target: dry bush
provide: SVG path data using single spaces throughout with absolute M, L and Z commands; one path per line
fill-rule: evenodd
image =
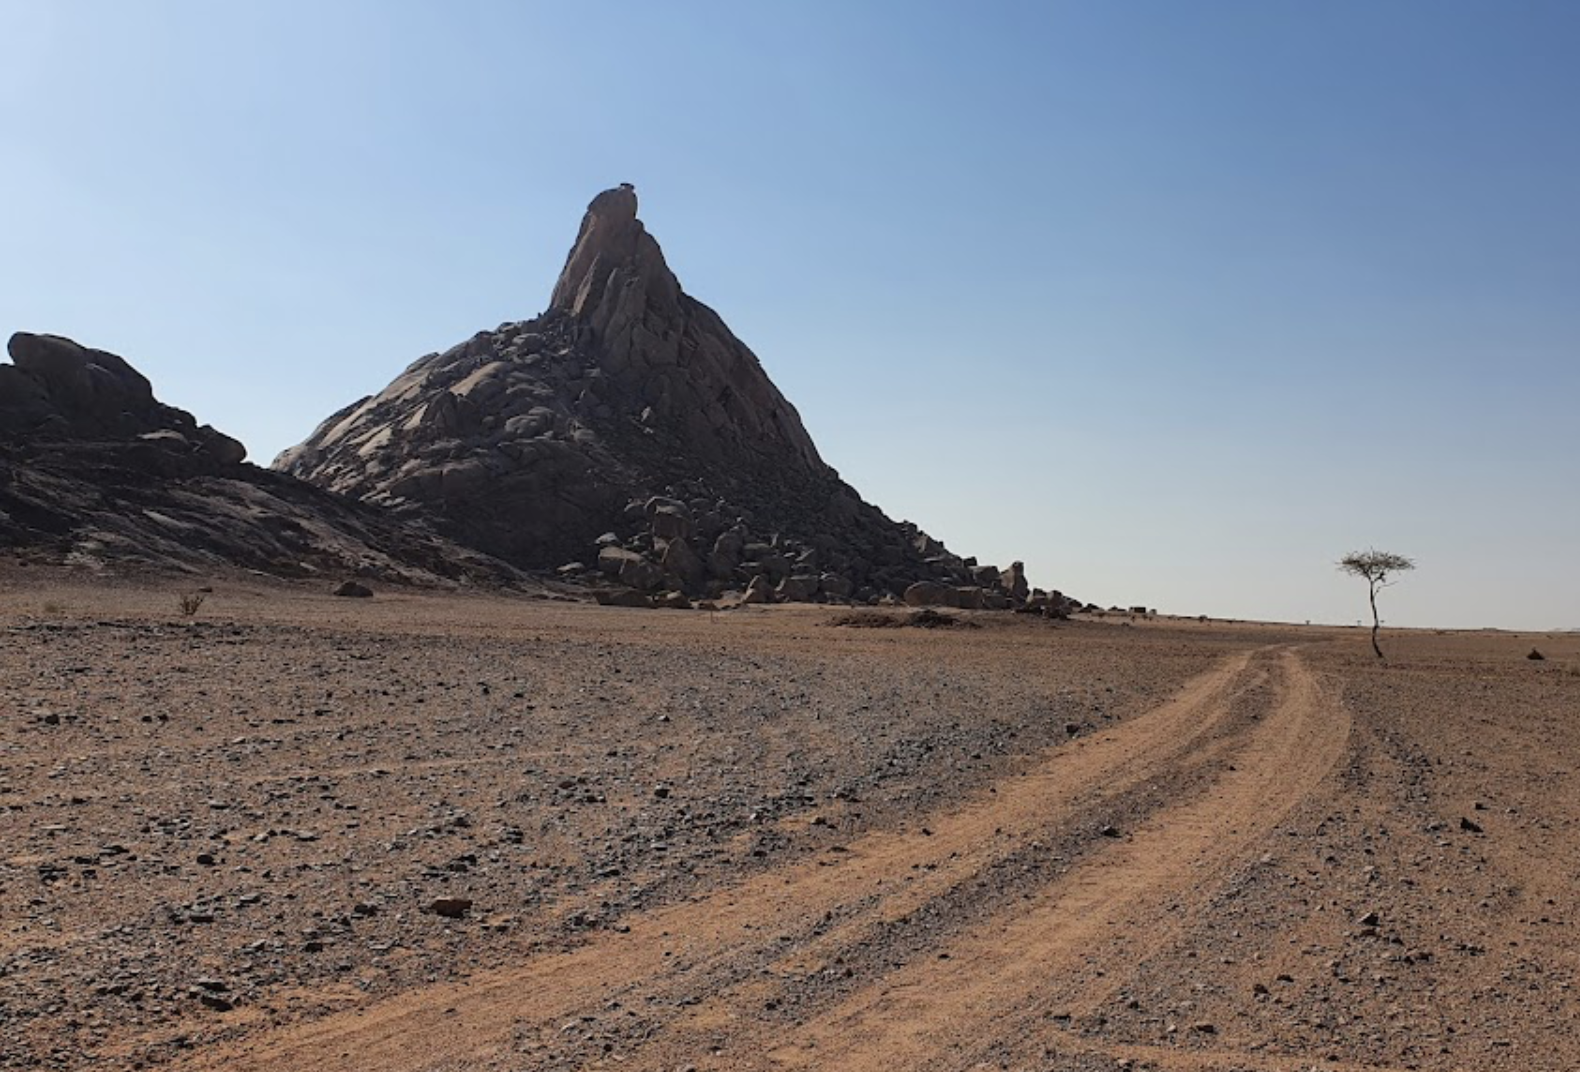
M 831 625 L 858 628 L 892 628 L 904 625 L 904 620 L 902 616 L 875 611 L 858 611 L 837 616 L 831 620 Z
M 980 628 L 978 623 L 964 619 L 929 608 L 924 608 L 906 615 L 889 614 L 876 611 L 860 611 L 838 616 L 830 623 L 839 626 L 866 628 L 896 628 L 900 627 L 939 628 L 961 627 L 966 628 Z
M 183 616 L 190 617 L 194 616 L 203 604 L 205 597 L 202 593 L 195 592 L 182 595 L 178 603 L 178 609 Z

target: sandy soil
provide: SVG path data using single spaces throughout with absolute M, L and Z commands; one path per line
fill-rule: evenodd
M 1378 665 L 1361 631 L 1188 622 L 1048 622 L 1010 615 L 967 615 L 975 629 L 855 628 L 829 608 L 748 608 L 725 613 L 629 611 L 511 597 L 393 593 L 352 601 L 252 578 L 221 580 L 189 619 L 170 585 L 73 582 L 35 569 L 6 573 L 0 613 L 0 1067 L 227 1069 L 1219 1069 L 1580 1069 L 1580 635 L 1393 633 Z

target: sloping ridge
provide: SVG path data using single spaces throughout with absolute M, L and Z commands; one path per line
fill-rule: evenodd
M 507 324 L 414 363 L 382 391 L 336 413 L 273 465 L 313 483 L 403 512 L 438 517 L 457 539 L 522 567 L 551 568 L 595 561 L 636 588 L 678 587 L 695 594 L 743 586 L 760 577 L 787 598 L 899 595 L 918 580 L 997 589 L 1025 581 L 1001 582 L 999 570 L 956 557 L 913 525 L 894 522 L 860 496 L 824 463 L 795 408 L 770 380 L 758 360 L 714 311 L 685 293 L 638 216 L 636 191 L 626 185 L 600 193 L 590 204 L 546 312 L 532 320 Z M 633 555 L 654 568 L 632 570 Z
M 0 546 L 22 550 L 44 562 L 64 561 L 79 565 L 138 564 L 158 570 L 194 571 L 237 566 L 283 576 L 346 574 L 425 585 L 463 580 L 506 585 L 524 579 L 512 567 L 439 536 L 425 527 L 246 462 L 244 445 L 155 397 L 150 382 L 121 357 L 62 337 L 18 332 L 7 343 L 14 364 L 0 364 Z

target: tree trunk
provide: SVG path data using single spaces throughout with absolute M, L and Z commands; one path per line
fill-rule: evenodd
M 1376 587 L 1375 583 L 1370 586 L 1370 603 L 1374 619 L 1374 623 L 1371 635 L 1371 643 L 1377 658 L 1383 660 L 1384 656 L 1378 642 L 1378 634 L 1380 625 L 1375 598 Z

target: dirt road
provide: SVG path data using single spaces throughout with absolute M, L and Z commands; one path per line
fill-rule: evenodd
M 1580 1065 L 1580 636 L 1398 634 L 1379 664 L 1358 632 L 1192 622 L 1051 624 L 992 614 L 953 630 L 848 627 L 829 609 L 663 615 L 482 597 L 387 595 L 354 607 L 308 591 L 218 587 L 199 621 L 171 620 L 168 591 L 47 588 L 0 602 L 0 675 L 11 716 L 0 724 L 0 1069 L 616 1070 L 938 1069 L 1061 1072 L 1307 1072 L 1311 1069 L 1568 1072 Z M 443 897 L 471 903 L 458 918 L 433 910 Z
M 1349 721 L 1290 649 L 1257 651 L 1228 658 L 1175 697 L 1113 730 L 1052 751 L 1034 770 L 987 788 L 976 800 L 901 833 L 873 833 L 818 857 L 628 922 L 628 928 L 573 952 L 402 996 L 367 1008 L 250 1041 L 237 1051 L 209 1051 L 192 1067 L 291 1069 L 560 1068 L 573 1050 L 559 1043 L 601 1027 L 625 1067 L 940 1069 L 989 1067 L 1003 1057 L 1038 1057 L 1045 1048 L 1095 1049 L 1076 1034 L 1064 1041 L 1060 1026 L 1089 1018 L 1125 982 L 1127 968 L 1172 942 L 1234 868 L 1253 858 L 1280 820 L 1329 774 L 1345 750 Z M 924 943 L 907 943 L 904 932 L 913 917 L 931 916 Z M 1035 1038 L 1037 1054 L 1012 1052 Z M 1210 1053 L 1192 1067 L 1215 1067 Z

